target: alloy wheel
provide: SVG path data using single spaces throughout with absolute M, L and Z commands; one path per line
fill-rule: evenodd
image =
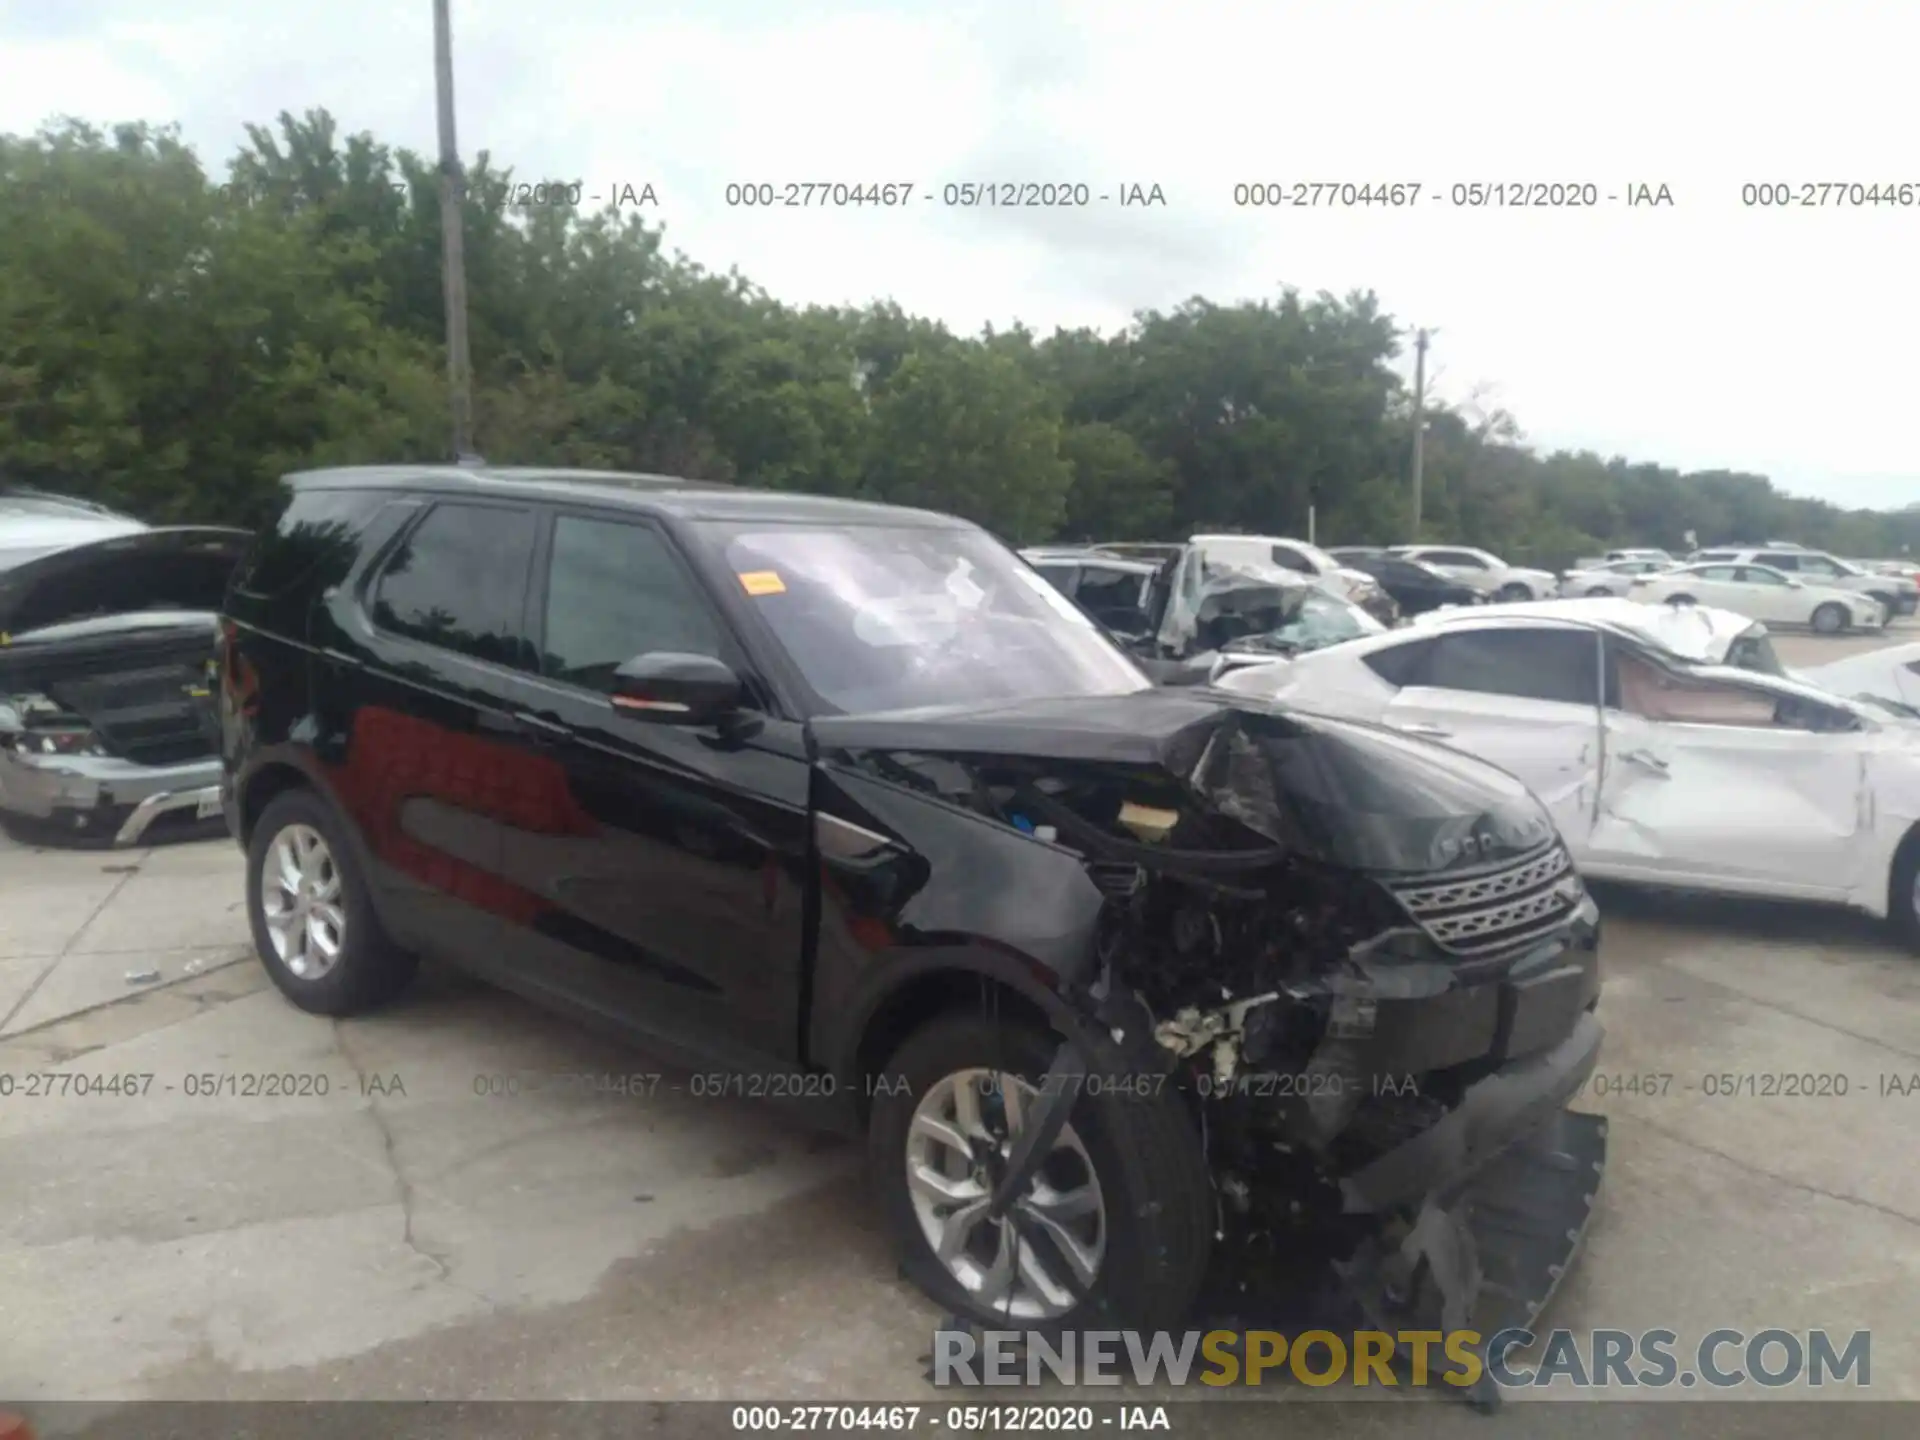
M 1056 1142 L 1003 1219 L 989 1215 L 992 1196 L 1039 1091 L 1022 1078 L 1000 1071 L 970 1068 L 946 1076 L 923 1094 L 910 1122 L 905 1151 L 908 1190 L 914 1214 L 936 1259 L 978 1304 L 1010 1318 L 1046 1321 L 1070 1311 L 1097 1280 L 1108 1241 L 1104 1198 L 1092 1158 L 1070 1123 L 1062 1128 Z
M 340 959 L 346 933 L 341 872 L 323 836 L 315 829 L 302 823 L 285 826 L 274 838 L 263 861 L 260 879 L 260 897 L 266 930 L 277 957 L 296 978 L 315 981 L 333 969 Z

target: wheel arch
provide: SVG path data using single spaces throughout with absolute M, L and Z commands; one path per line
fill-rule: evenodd
M 393 923 L 384 886 L 380 882 L 380 870 L 363 833 L 338 798 L 312 753 L 294 745 L 259 754 L 235 782 L 237 839 L 243 850 L 250 849 L 257 823 L 273 800 L 299 789 L 311 792 L 333 817 L 342 840 L 365 880 L 376 914 L 390 929 Z
M 825 1049 L 842 1092 L 854 1095 L 861 1122 L 865 1123 L 873 1085 L 886 1062 L 908 1036 L 940 1016 L 955 1014 L 1001 1016 L 1078 1039 L 1092 1039 L 1092 1025 L 1037 970 L 1007 955 L 982 947 L 962 946 L 897 956 L 877 967 L 876 978 L 849 1007 L 845 1022 Z

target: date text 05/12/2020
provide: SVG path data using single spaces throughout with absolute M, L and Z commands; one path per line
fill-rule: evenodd
M 722 193 L 723 204 L 736 209 L 902 209 L 917 205 L 970 209 L 1009 208 L 1085 208 L 1098 205 L 1163 209 L 1169 204 L 1165 187 L 1154 181 L 1091 182 L 1070 180 L 1046 181 L 963 181 L 933 185 L 911 181 L 744 180 L 725 183 Z

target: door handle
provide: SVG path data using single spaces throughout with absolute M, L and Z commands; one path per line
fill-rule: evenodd
M 1432 738 L 1450 738 L 1452 732 L 1440 726 L 1418 722 L 1397 724 L 1395 728 L 1406 734 Z
M 1640 766 L 1664 777 L 1670 774 L 1670 763 L 1642 750 L 1622 752 L 1621 759 Z

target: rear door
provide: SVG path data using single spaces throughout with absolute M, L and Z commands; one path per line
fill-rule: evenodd
M 1434 639 L 1386 709 L 1385 722 L 1408 733 L 1425 736 L 1497 764 L 1524 782 L 1549 810 L 1562 835 L 1578 855 L 1590 829 L 1600 776 L 1602 651 L 1598 632 L 1578 627 L 1531 625 L 1445 630 Z
M 1817 706 L 1782 707 L 1763 690 L 1677 674 L 1620 648 L 1611 649 L 1601 797 L 1588 854 L 1595 869 L 1615 877 L 1816 900 L 1842 899 L 1856 882 L 1871 821 L 1871 800 L 1866 782 L 1868 734 L 1855 730 L 1809 730 Z M 1846 712 L 1835 710 L 1827 720 L 1844 725 Z
M 506 682 L 534 665 L 522 618 L 534 551 L 536 516 L 527 506 L 463 501 L 429 503 L 376 554 L 363 577 L 325 593 L 315 626 L 314 749 L 337 799 L 366 839 L 401 943 L 485 963 L 499 949 L 501 918 L 513 914 L 521 900 L 500 873 L 500 838 L 528 791 L 515 748 Z
M 731 1049 L 788 1060 L 796 1055 L 808 832 L 808 767 L 799 723 L 782 715 L 730 626 L 668 531 L 646 516 L 560 510 L 545 528 L 527 628 L 540 638 L 538 673 L 517 676 L 512 687 L 521 771 L 537 782 L 541 803 L 503 834 L 503 871 L 526 902 L 514 915 L 504 958 L 519 981 L 629 1025 L 715 1054 Z M 750 717 L 739 729 L 681 726 L 638 718 L 610 701 L 615 668 L 638 655 L 662 651 L 708 655 L 725 661 L 748 685 Z

